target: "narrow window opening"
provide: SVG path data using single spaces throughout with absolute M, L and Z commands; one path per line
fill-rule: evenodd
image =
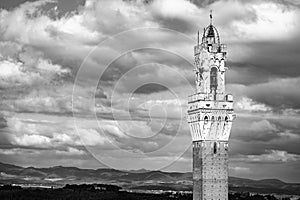
M 212 67 L 214 68 L 211 68 L 210 77 L 210 85 L 211 93 L 215 94 L 214 95 L 214 99 L 216 99 L 216 93 L 218 85 L 217 74 L 218 76 L 218 71 L 216 67 Z
M 208 122 L 208 116 L 205 116 L 204 119 L 204 124 L 207 124 Z
M 217 143 L 215 141 L 214 146 L 214 154 L 218 153 L 217 152 Z
M 218 124 L 222 123 L 221 122 L 221 117 L 219 115 L 218 120 Z
M 226 115 L 225 120 L 226 125 L 229 121 L 228 117 Z

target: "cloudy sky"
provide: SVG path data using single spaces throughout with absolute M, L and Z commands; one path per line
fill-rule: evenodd
M 98 0 L 46 0 L 41 1 L 9 0 L 0 0 L 0 92 L 1 96 L 0 113 L 0 161 L 23 166 L 47 167 L 56 165 L 73 166 L 84 168 L 112 167 L 122 169 L 137 169 L 141 168 L 170 171 L 191 171 L 191 138 L 185 118 L 186 114 L 187 95 L 194 93 L 193 48 L 198 30 L 202 31 L 209 23 L 209 9 L 213 10 L 214 24 L 219 30 L 222 42 L 228 45 L 228 70 L 226 76 L 226 90 L 235 96 L 235 110 L 237 114 L 230 137 L 230 175 L 255 179 L 266 178 L 278 178 L 285 181 L 300 182 L 300 66 L 300 4 L 298 0 L 195 0 L 191 1 L 183 0 Z

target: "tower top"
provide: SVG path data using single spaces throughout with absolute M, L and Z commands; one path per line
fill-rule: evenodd
M 218 31 L 214 25 L 213 24 L 213 17 L 212 10 L 210 10 L 210 23 L 205 29 L 204 27 L 204 31 L 202 39 L 202 43 L 210 43 L 210 44 L 214 43 L 220 45 L 220 39 Z
M 204 31 L 202 39 L 202 43 L 207 43 L 205 42 L 211 41 L 208 43 L 215 43 L 220 45 L 220 40 L 219 33 L 215 26 L 214 26 L 211 24 L 205 28 Z

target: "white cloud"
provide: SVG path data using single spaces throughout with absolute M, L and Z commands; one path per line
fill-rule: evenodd
M 55 153 L 59 155 L 69 156 L 72 155 L 85 155 L 86 153 L 85 151 L 77 149 L 72 147 L 68 147 L 67 150 L 56 150 Z
M 30 120 L 22 120 L 22 118 L 13 117 L 11 118 L 7 118 L 9 129 L 9 133 L 5 135 L 11 144 L 35 148 L 37 147 L 41 148 L 50 149 L 60 149 L 63 147 L 70 147 L 88 145 L 105 145 L 105 143 L 109 142 L 109 137 L 103 136 L 91 127 L 87 128 L 82 127 L 77 130 L 80 135 L 78 135 L 74 126 L 72 118 L 65 118 L 63 124 L 58 117 L 54 117 L 51 121 Z
M 70 74 L 70 69 L 63 69 L 60 65 L 54 64 L 52 64 L 51 60 L 49 60 L 39 59 L 37 64 L 36 66 L 39 70 L 46 71 L 46 72 L 48 76 L 49 76 L 49 73 L 47 73 L 48 72 L 52 72 L 59 75 L 65 75 Z
M 286 39 L 290 39 L 290 36 L 295 34 L 297 30 L 297 21 L 299 18 L 299 14 L 298 10 L 294 8 L 292 9 L 282 4 L 278 4 L 273 2 L 260 2 L 253 4 L 250 3 L 246 4 L 248 9 L 255 13 L 256 17 L 251 21 L 239 21 L 233 22 L 233 28 L 238 32 L 241 39 L 247 40 L 258 41 L 262 40 L 266 41 L 270 41 Z
M 152 13 L 160 15 L 164 17 L 175 18 L 185 18 L 195 19 L 196 16 L 201 14 L 200 13 L 199 10 L 196 5 L 195 5 L 188 1 L 184 0 L 162 0 L 158 1 L 154 1 L 152 5 L 151 3 L 151 8 L 153 9 Z
M 112 124 L 114 125 L 107 123 L 109 124 L 105 124 L 101 125 L 101 129 L 105 131 L 109 134 L 112 134 L 113 136 L 121 138 L 126 137 L 126 136 L 118 126 L 117 127 L 118 122 L 114 123 Z
M 300 155 L 296 154 L 289 153 L 285 151 L 279 150 L 268 150 L 266 154 L 256 155 L 248 155 L 245 160 L 249 162 L 260 162 L 264 163 L 275 162 L 284 162 L 299 161 L 300 159 Z
M 300 139 L 300 135 L 294 133 L 288 130 L 287 130 L 283 132 L 278 133 L 280 134 L 278 135 L 282 138 L 280 138 L 281 140 L 285 139 L 294 140 L 298 140 Z
M 271 111 L 272 109 L 266 105 L 261 103 L 255 102 L 255 101 L 251 99 L 246 97 L 242 97 L 237 103 L 236 101 L 236 108 L 239 110 L 243 111 L 258 112 L 264 112 Z
M 77 134 L 72 133 L 72 131 L 68 130 L 63 131 L 65 132 L 60 132 L 54 133 L 52 139 L 51 137 L 52 142 L 51 140 L 52 145 L 57 146 L 71 145 L 81 146 L 82 144 L 80 140 L 80 139 Z
M 78 132 L 80 136 L 80 138 L 82 142 L 85 146 L 95 146 L 100 145 L 99 147 L 101 147 L 105 148 L 106 145 L 107 147 L 107 143 L 111 143 L 111 142 L 108 137 L 103 136 L 102 134 L 97 131 L 93 129 L 77 129 Z
M 230 170 L 236 171 L 233 173 L 242 173 L 240 174 L 250 173 L 251 172 L 250 168 L 246 167 L 234 166 L 230 166 L 229 169 Z
M 254 121 L 254 122 L 250 124 L 250 128 L 248 128 L 252 131 L 257 132 L 264 134 L 268 133 L 269 132 L 274 132 L 278 131 L 278 130 L 275 125 L 271 123 L 267 120 L 262 120 L 260 121 Z
M 28 72 L 21 62 L 16 62 L 11 59 L 9 60 L 4 60 L 0 61 L 0 81 L 1 87 L 7 88 L 11 87 L 15 87 L 17 86 L 21 87 L 34 84 L 34 83 L 43 82 L 42 78 L 39 73 L 33 72 Z
M 18 145 L 24 146 L 39 147 L 49 147 L 51 144 L 51 139 L 48 137 L 40 135 L 30 135 L 24 134 L 24 135 L 17 137 L 14 138 L 13 144 Z
M 7 156 L 18 155 L 22 155 L 24 156 L 26 154 L 32 154 L 37 155 L 41 153 L 42 152 L 38 150 L 26 149 L 17 148 L 14 148 L 10 149 L 0 149 L 0 154 L 7 155 Z
M 26 87 L 41 87 L 42 85 L 46 85 L 53 81 L 60 76 L 65 76 L 70 74 L 70 69 L 63 69 L 60 65 L 54 64 L 49 60 L 45 60 L 39 57 L 38 61 L 34 67 L 25 65 L 24 63 L 16 61 L 12 59 L 4 60 L 0 60 L 0 83 L 2 88 L 24 88 L 24 92 Z

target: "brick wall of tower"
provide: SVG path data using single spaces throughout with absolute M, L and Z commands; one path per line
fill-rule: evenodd
M 193 181 L 194 185 L 193 190 L 193 200 L 228 200 L 228 141 L 195 141 L 193 144 Z M 216 142 L 216 151 L 214 151 L 214 143 Z

